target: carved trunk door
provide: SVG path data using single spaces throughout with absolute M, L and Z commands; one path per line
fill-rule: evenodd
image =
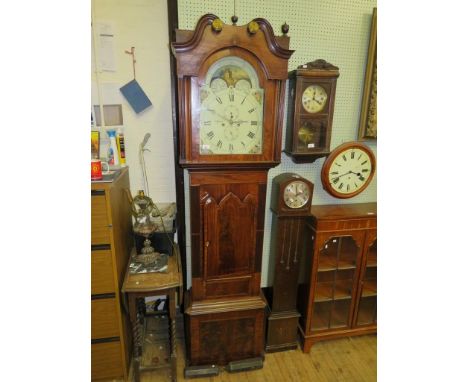
M 249 194 L 242 200 L 232 192 L 228 192 L 218 204 L 213 197 L 207 196 L 203 203 L 204 268 L 204 278 L 207 283 L 207 298 L 209 294 L 213 296 L 248 294 L 242 279 L 254 272 L 255 249 L 256 247 L 257 207 L 255 198 Z M 217 284 L 210 288 L 210 282 Z M 226 282 L 220 282 L 219 278 L 223 278 Z M 233 281 L 240 281 L 240 283 L 233 283 Z M 251 280 L 243 280 L 248 282 Z

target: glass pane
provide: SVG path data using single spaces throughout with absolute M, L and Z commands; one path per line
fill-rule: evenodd
M 359 311 L 357 320 L 357 324 L 360 325 L 371 324 L 377 321 L 377 296 L 371 296 L 369 297 L 365 297 L 361 298 L 359 305 Z
M 377 318 L 377 241 L 374 242 L 369 248 L 367 255 L 367 259 L 365 271 L 362 281 L 362 286 L 361 297 L 359 303 L 357 322 L 357 325 L 368 325 L 376 322 Z
M 297 134 L 298 134 L 297 147 L 297 151 L 302 152 L 311 152 L 321 150 L 323 150 L 326 144 L 327 119 L 320 120 L 314 119 L 304 119 L 306 120 L 301 120 L 301 124 Z
M 334 301 L 331 318 L 330 325 L 331 328 L 343 327 L 348 325 L 348 321 L 349 311 L 351 303 L 351 299 L 342 300 Z
M 314 294 L 314 316 L 317 320 L 312 322 L 312 329 L 314 330 L 334 328 L 348 326 L 353 292 L 353 287 L 356 274 L 356 261 L 359 251 L 359 249 L 351 236 L 337 236 L 329 239 L 324 245 L 319 254 L 319 263 L 317 277 L 317 281 Z
M 312 319 L 311 324 L 311 328 L 314 332 L 314 330 L 319 330 L 328 329 L 329 327 L 330 316 L 330 312 L 332 305 L 332 301 L 326 301 L 324 302 L 316 302 L 314 305 L 314 310 Z

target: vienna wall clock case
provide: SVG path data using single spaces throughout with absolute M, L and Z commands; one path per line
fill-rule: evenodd
M 266 302 L 260 287 L 267 175 L 268 169 L 280 163 L 281 133 L 288 62 L 293 51 L 289 50 L 289 36 L 275 37 L 271 26 L 266 20 L 258 18 L 243 26 L 224 24 L 217 16 L 209 14 L 202 17 L 193 31 L 178 30 L 172 48 L 177 61 L 179 129 L 179 164 L 189 170 L 192 285 L 185 298 L 185 314 L 188 356 L 190 366 L 213 364 L 220 365 L 255 358 L 262 359 L 264 344 Z
M 289 72 L 288 113 L 286 120 L 286 128 L 285 153 L 291 157 L 295 163 L 312 163 L 317 159 L 330 153 L 330 144 L 333 121 L 334 108 L 337 79 L 339 75 L 339 68 L 321 59 L 299 66 L 296 70 Z

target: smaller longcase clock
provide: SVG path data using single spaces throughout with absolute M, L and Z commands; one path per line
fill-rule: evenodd
M 321 177 L 323 188 L 332 196 L 343 199 L 350 198 L 357 195 L 366 189 L 372 179 L 375 172 L 375 157 L 371 149 L 359 142 L 347 142 L 335 148 L 325 161 L 322 168 Z
M 309 163 L 329 154 L 329 150 L 332 127 L 336 86 L 336 82 L 339 75 L 339 68 L 323 60 L 316 60 L 300 66 L 295 70 L 289 73 L 289 78 L 288 113 L 286 135 L 285 153 L 291 157 L 295 163 Z
M 301 259 L 304 254 L 304 235 L 305 217 L 310 216 L 310 209 L 314 186 L 311 182 L 295 173 L 284 173 L 275 177 L 272 182 L 271 202 L 270 207 L 272 211 L 270 257 L 274 263 L 273 279 L 272 286 L 265 288 L 269 307 L 269 316 L 267 322 L 267 331 L 266 352 L 293 349 L 297 348 L 297 327 L 299 315 L 296 308 L 297 288 Z

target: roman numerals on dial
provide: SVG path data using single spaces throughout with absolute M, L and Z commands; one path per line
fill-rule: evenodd
M 330 187 L 338 193 L 343 195 L 356 193 L 367 185 L 369 178 L 373 172 L 370 156 L 367 152 L 358 148 L 354 147 L 341 152 L 334 157 L 328 170 L 328 178 Z
M 200 107 L 199 133 L 200 139 L 200 154 L 209 155 L 262 154 L 263 128 L 263 89 L 255 89 L 240 90 L 233 87 L 212 89 L 208 86 L 203 86 L 199 91 L 204 94 Z

